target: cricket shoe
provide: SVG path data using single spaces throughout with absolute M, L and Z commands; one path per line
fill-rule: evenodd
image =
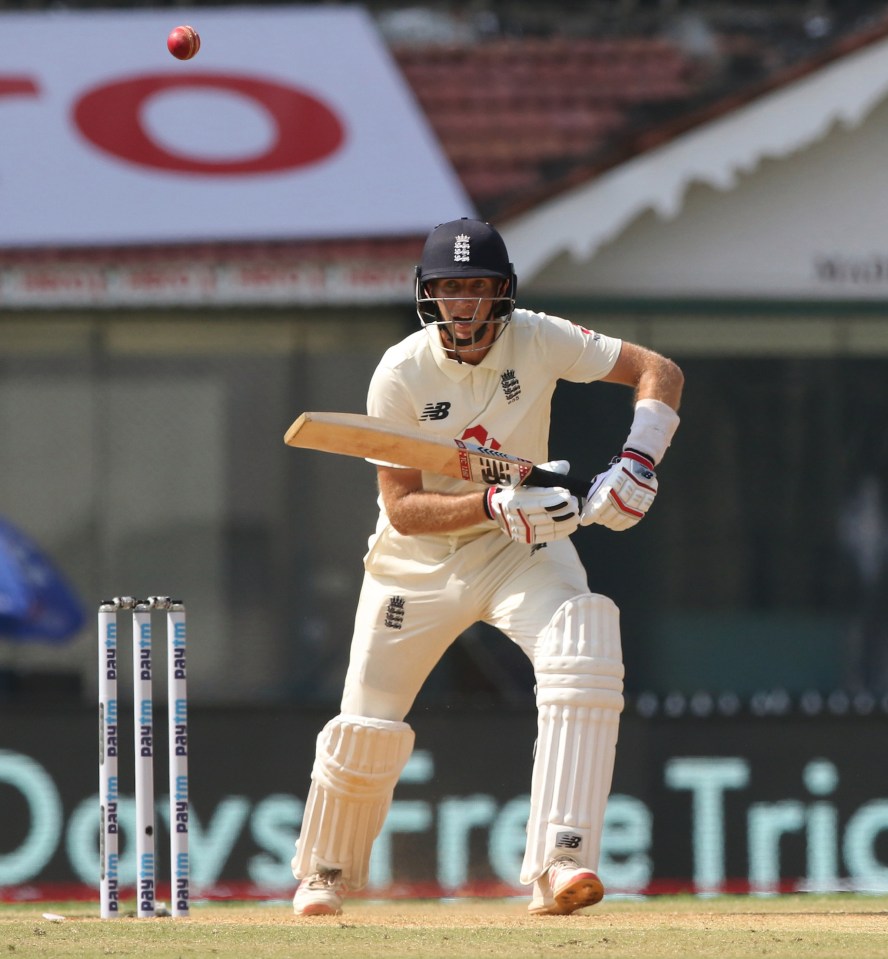
M 534 895 L 528 908 L 531 914 L 542 915 L 568 915 L 582 908 L 596 904 L 603 898 L 604 889 L 600 879 L 593 870 L 581 866 L 574 860 L 568 857 L 562 857 L 554 861 L 547 870 L 534 884 Z
M 306 877 L 301 881 L 294 896 L 293 903 L 294 914 L 301 916 L 339 915 L 342 911 L 342 904 L 346 891 L 346 886 L 340 869 L 320 869 L 315 873 Z

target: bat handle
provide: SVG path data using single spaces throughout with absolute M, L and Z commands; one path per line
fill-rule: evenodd
M 558 487 L 565 488 L 582 502 L 588 494 L 591 484 L 590 480 L 543 469 L 533 466 L 524 481 L 524 485 L 538 487 Z

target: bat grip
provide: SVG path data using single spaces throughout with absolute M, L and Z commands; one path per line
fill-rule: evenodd
M 543 469 L 533 466 L 524 481 L 524 485 L 538 487 L 560 487 L 566 489 L 581 501 L 585 500 L 591 486 L 590 480 Z

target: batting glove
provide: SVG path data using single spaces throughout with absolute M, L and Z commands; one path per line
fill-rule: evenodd
M 504 533 L 517 542 L 534 545 L 550 542 L 570 536 L 578 527 L 580 521 L 578 500 L 565 489 L 558 487 L 521 487 L 504 489 L 492 486 L 485 493 L 484 505 L 488 516 L 496 521 Z M 566 460 L 543 464 L 542 468 L 557 472 L 566 473 L 570 467 Z
M 647 457 L 635 451 L 625 450 L 621 456 L 614 458 L 609 469 L 594 478 L 580 516 L 580 525 L 601 524 L 614 531 L 621 531 L 636 525 L 648 512 L 657 494 L 658 484 L 653 462 Z

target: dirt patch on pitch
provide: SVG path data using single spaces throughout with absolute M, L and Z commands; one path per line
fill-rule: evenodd
M 834 907 L 820 909 L 791 905 L 785 909 L 761 910 L 753 900 L 747 907 L 722 908 L 691 907 L 674 910 L 658 907 L 655 901 L 623 903 L 586 910 L 571 916 L 530 916 L 526 910 L 526 902 L 374 903 L 357 901 L 348 904 L 343 915 L 332 917 L 295 917 L 287 905 L 230 910 L 208 909 L 205 915 L 201 909 L 193 910 L 194 919 L 223 923 L 253 923 L 261 925 L 307 925 L 341 928 L 386 926 L 399 929 L 422 928 L 556 928 L 581 930 L 622 931 L 672 928 L 678 930 L 710 930 L 714 932 L 737 930 L 753 932 L 766 930 L 782 933 L 825 931 L 832 932 L 850 931 L 884 933 L 888 927 L 888 910 L 883 903 L 849 902 L 848 908 Z

